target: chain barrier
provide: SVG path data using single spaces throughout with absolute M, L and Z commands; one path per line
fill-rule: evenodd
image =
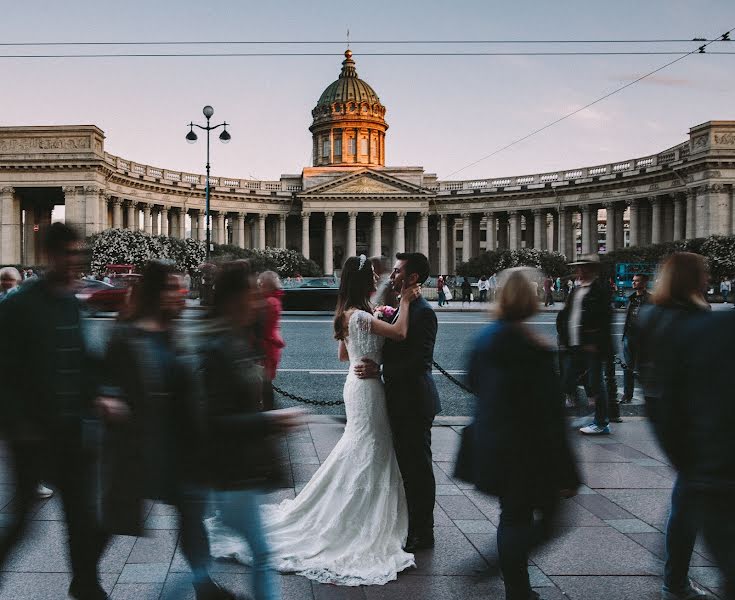
M 334 406 L 343 405 L 345 401 L 339 400 L 332 401 L 312 400 L 288 392 L 274 385 L 272 387 L 274 391 L 284 397 L 300 403 L 316 406 Z M 432 363 L 435 368 L 451 382 L 458 386 L 464 391 L 471 394 L 473 393 L 470 389 L 457 379 L 450 374 L 435 361 Z

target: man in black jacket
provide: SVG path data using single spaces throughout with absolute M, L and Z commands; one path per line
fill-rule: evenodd
M 580 429 L 581 433 L 588 435 L 602 435 L 610 433 L 607 393 L 603 380 L 603 364 L 611 355 L 611 311 L 610 291 L 603 280 L 598 277 L 600 265 L 598 254 L 580 256 L 579 261 L 569 264 L 576 266 L 579 285 L 573 289 L 564 307 L 557 317 L 557 328 L 560 350 L 564 351 L 563 385 L 565 393 L 571 396 L 576 395 L 577 380 L 586 370 L 589 399 L 595 406 L 595 417 L 592 423 Z
M 422 296 L 410 305 L 408 336 L 401 342 L 386 340 L 383 351 L 383 372 L 388 410 L 396 455 L 404 482 L 409 515 L 409 527 L 406 552 L 434 547 L 433 514 L 436 494 L 431 451 L 431 428 L 435 415 L 442 410 L 432 373 L 433 354 L 437 331 L 437 318 L 432 308 Z M 394 290 L 400 293 L 401 287 L 424 283 L 429 275 L 429 263 L 427 257 L 419 253 L 399 253 L 390 278 Z M 379 376 L 378 367 L 372 362 L 356 372 L 363 378 Z
M 622 338 L 624 358 L 626 365 L 624 373 L 624 390 L 622 402 L 627 403 L 632 401 L 634 390 L 634 380 L 637 369 L 637 361 L 639 353 L 639 340 L 637 322 L 639 310 L 649 302 L 650 294 L 647 290 L 648 276 L 644 274 L 634 274 L 632 281 L 634 291 L 628 298 L 625 323 Z

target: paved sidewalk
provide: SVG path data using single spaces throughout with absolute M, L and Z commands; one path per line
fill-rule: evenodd
M 577 497 L 564 503 L 563 535 L 532 558 L 531 574 L 533 585 L 545 600 L 651 600 L 660 598 L 663 539 L 673 473 L 643 419 L 630 417 L 607 437 L 584 438 L 572 433 L 586 486 Z M 450 478 L 461 426 L 435 426 L 433 440 L 437 488 L 436 549 L 417 553 L 417 568 L 400 574 L 398 580 L 382 587 L 346 588 L 317 584 L 296 575 L 280 576 L 284 600 L 484 600 L 503 597 L 501 580 L 482 572 L 496 563 L 495 536 L 499 513 L 497 502 Z M 103 583 L 115 600 L 193 600 L 186 563 L 181 554 L 176 520 L 169 506 L 156 504 L 149 508 L 146 538 L 117 537 L 102 561 Z M 38 504 L 28 536 L 1 574 L 0 600 L 63 600 L 70 579 L 60 502 L 54 498 Z M 283 442 L 283 455 L 290 465 L 292 487 L 272 494 L 273 501 L 295 495 L 325 459 L 343 431 L 341 422 L 327 417 L 314 417 L 307 427 Z M 692 560 L 691 577 L 716 594 L 720 576 L 700 543 Z M 249 588 L 248 569 L 236 563 L 216 561 L 212 569 L 216 579 L 241 593 Z M 4 462 L 0 464 L 0 513 L 12 510 L 9 475 Z

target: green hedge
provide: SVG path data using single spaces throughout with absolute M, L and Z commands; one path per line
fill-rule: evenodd
M 307 259 L 301 254 L 293 250 L 274 248 L 267 248 L 263 250 L 253 249 L 243 249 L 233 245 L 216 245 L 211 257 L 215 260 L 224 260 L 247 259 L 251 261 L 255 270 L 259 272 L 270 270 L 277 272 L 282 277 L 292 277 L 298 274 L 305 276 L 320 276 L 322 272 L 318 264 L 311 260 Z
M 569 270 L 565 256 L 559 253 L 529 248 L 525 248 L 517 250 L 499 250 L 484 252 L 466 262 L 460 264 L 457 268 L 457 274 L 461 276 L 475 277 L 488 276 L 508 268 L 523 266 L 534 267 L 553 277 L 561 277 L 567 275 Z

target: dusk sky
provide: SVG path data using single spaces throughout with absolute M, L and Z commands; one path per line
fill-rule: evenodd
M 203 172 L 205 145 L 185 143 L 189 120 L 202 121 L 201 106 L 214 105 L 214 120 L 231 122 L 232 142 L 226 146 L 213 141 L 212 174 L 243 178 L 276 179 L 283 173 L 298 173 L 311 162 L 310 112 L 324 88 L 338 76 L 344 45 L 306 47 L 306 51 L 333 52 L 333 56 L 303 57 L 40 59 L 1 58 L 0 125 L 96 124 L 106 133 L 106 151 L 128 159 L 176 170 Z M 86 1 L 0 0 L 0 42 L 51 42 L 210 40 L 343 40 L 348 26 L 353 40 L 502 39 L 631 39 L 714 37 L 735 26 L 734 0 L 497 1 L 375 0 L 371 2 L 297 1 Z M 360 52 L 435 48 L 352 44 L 359 76 L 373 86 L 387 110 L 386 152 L 388 165 L 418 165 L 443 177 L 676 57 L 669 56 L 525 57 L 363 57 Z M 735 54 L 715 56 L 695 55 L 552 128 L 452 177 L 466 179 L 531 173 L 604 163 L 657 152 L 685 140 L 690 126 L 709 120 L 735 119 Z M 0 47 L 0 54 L 103 52 L 203 52 L 300 51 L 304 46 L 86 47 Z M 562 46 L 516 46 L 444 47 L 440 50 L 571 50 Z M 695 43 L 615 46 L 620 50 L 691 50 Z M 735 51 L 735 42 L 713 44 L 710 49 Z M 587 51 L 611 47 L 576 46 Z

